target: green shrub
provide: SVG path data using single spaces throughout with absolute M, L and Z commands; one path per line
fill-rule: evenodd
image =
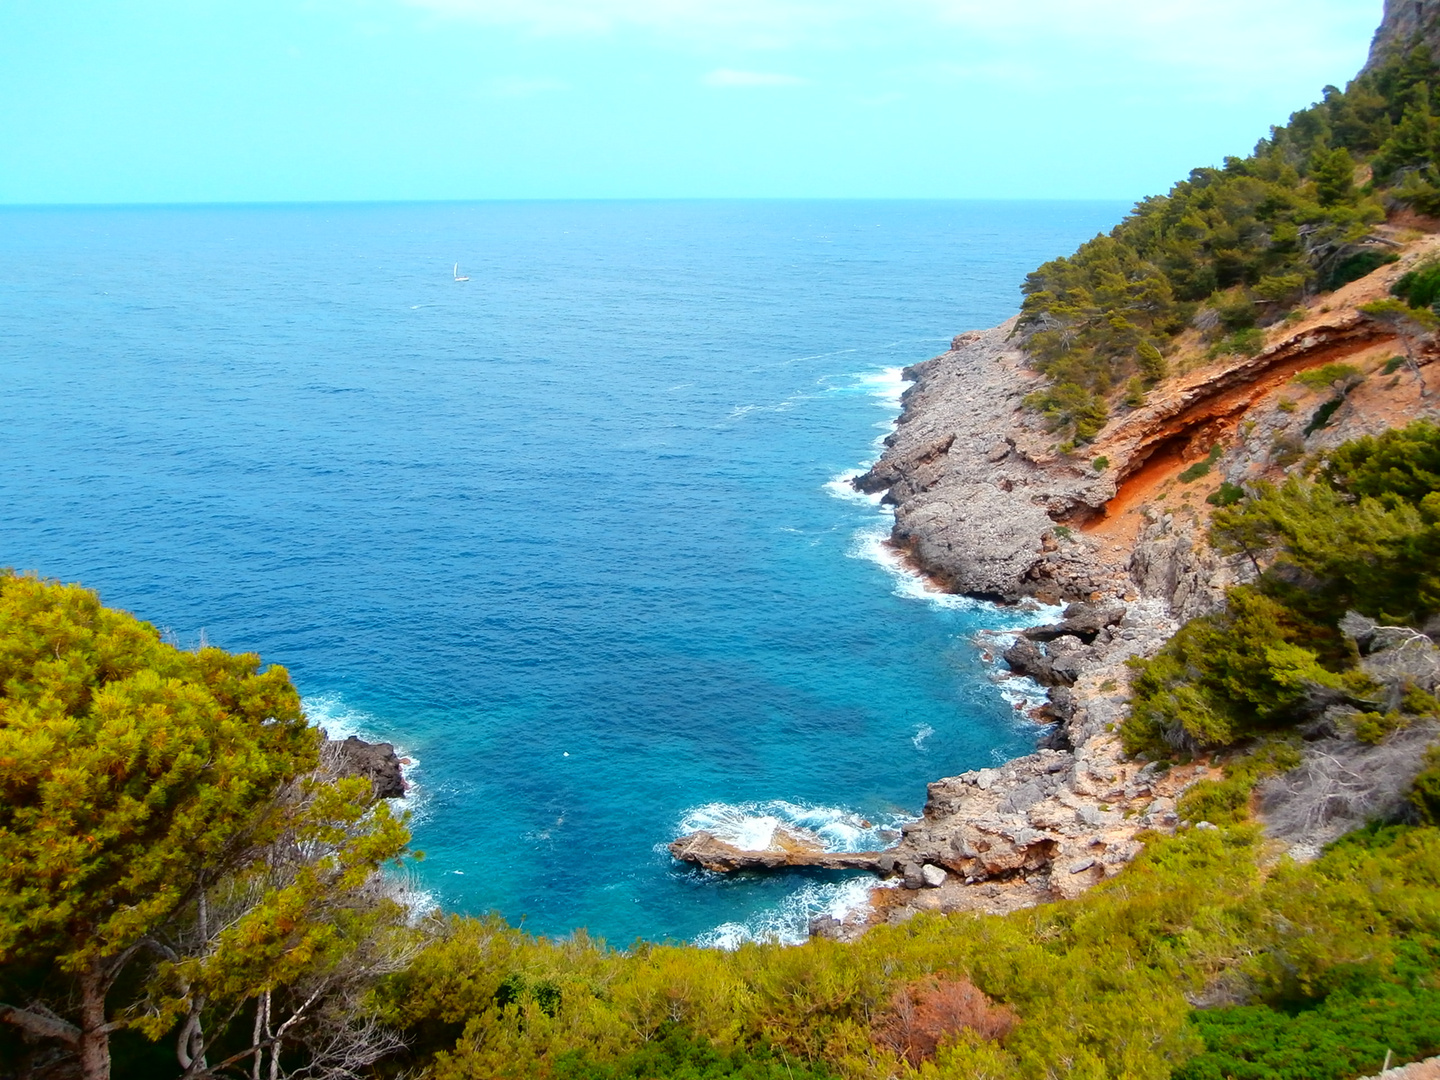
M 1262 777 L 1277 774 L 1297 767 L 1301 762 L 1300 754 L 1290 742 L 1272 738 L 1252 751 L 1226 764 L 1224 780 L 1204 780 L 1185 792 L 1177 803 L 1178 814 L 1184 819 L 1222 825 L 1240 824 L 1250 819 L 1249 804 L 1255 785 Z
M 1179 474 L 1178 480 L 1183 483 L 1189 483 L 1202 478 L 1210 473 L 1214 465 L 1219 459 L 1223 452 L 1222 448 L 1218 444 L 1211 448 L 1206 458 L 1193 464 Z
M 1408 362 L 1405 357 L 1397 355 L 1390 358 L 1385 364 L 1382 369 L 1382 375 L 1392 375 Z
M 1440 259 L 1430 259 L 1400 277 L 1391 288 L 1392 295 L 1407 302 L 1409 306 L 1416 309 L 1433 307 L 1440 298 Z
M 1316 1007 L 1282 1012 L 1260 1005 L 1198 1011 L 1190 1017 L 1207 1050 L 1174 1070 L 1174 1080 L 1345 1080 L 1378 1073 L 1389 1054 L 1396 1065 L 1440 1053 L 1440 991 L 1426 986 L 1398 986 L 1375 979 L 1357 980 L 1355 986 L 1331 995 Z
M 1351 441 L 1333 451 L 1322 474 L 1328 484 L 1349 496 L 1378 498 L 1390 506 L 1403 502 L 1420 508 L 1428 497 L 1440 491 L 1440 426 L 1429 420 L 1417 420 L 1406 427 Z
M 1271 463 L 1280 468 L 1287 468 L 1300 460 L 1304 455 L 1304 442 L 1301 437 L 1287 433 L 1283 433 L 1276 436 L 1272 442 L 1269 455 Z M 1291 412 L 1295 406 L 1291 402 Z
M 1419 716 L 1440 715 L 1440 701 L 1417 687 L 1409 686 L 1397 711 L 1368 705 L 1376 689 L 1356 666 L 1355 648 L 1336 628 L 1344 613 L 1354 609 L 1386 623 L 1422 624 L 1440 610 L 1440 427 L 1421 420 L 1406 428 L 1338 446 L 1316 480 L 1292 477 L 1279 487 L 1258 483 L 1252 496 L 1227 501 L 1230 492 L 1217 490 L 1210 538 L 1220 553 L 1248 555 L 1257 570 L 1268 560 L 1254 585 L 1229 590 L 1226 612 L 1189 621 L 1152 660 L 1135 660 L 1131 715 L 1121 730 L 1127 750 L 1155 755 L 1231 746 L 1246 738 L 1305 719 L 1328 702 L 1348 701 L 1357 707 L 1356 734 L 1374 742 Z
M 1361 374 L 1358 368 L 1351 364 L 1334 362 L 1315 369 L 1299 373 L 1293 377 L 1293 381 L 1312 390 L 1321 390 L 1329 388 L 1336 382 L 1347 383 L 1359 379 Z
M 1320 278 L 1319 285 L 1321 291 L 1332 291 L 1368 275 L 1383 266 L 1395 263 L 1399 260 L 1399 255 L 1374 249 L 1365 249 L 1339 261 L 1325 274 Z
M 1140 408 L 1145 404 L 1147 397 L 1145 382 L 1140 376 L 1134 376 L 1127 382 L 1124 400 L 1124 404 L 1129 408 L 1134 409 Z
M 1206 500 L 1208 504 L 1220 507 L 1231 506 L 1241 501 L 1245 496 L 1245 488 L 1225 480 L 1219 488 L 1208 496 Z
M 1130 661 L 1137 674 L 1132 681 L 1131 714 L 1121 730 L 1127 751 L 1153 755 L 1231 746 L 1263 731 L 1284 727 L 1302 717 L 1313 686 L 1344 690 L 1362 688 L 1364 683 L 1324 668 L 1316 651 L 1306 646 L 1316 637 L 1315 628 L 1272 599 L 1247 586 L 1230 589 L 1226 613 L 1191 620 L 1151 659 Z
M 583 1050 L 568 1050 L 557 1059 L 553 1074 L 554 1080 L 721 1080 L 828 1080 L 834 1075 L 822 1065 L 792 1059 L 782 1053 L 776 1054 L 763 1045 L 752 1052 L 741 1048 L 725 1053 L 709 1041 L 673 1023 L 666 1023 L 655 1038 L 613 1062 L 596 1061 Z
M 1248 294 L 1243 291 L 1237 294 L 1227 296 L 1223 295 L 1212 298 L 1211 305 L 1222 327 L 1233 335 L 1256 327 L 1258 315 L 1255 303 Z
M 1250 357 L 1258 356 L 1263 350 L 1265 342 L 1263 331 L 1255 327 L 1237 331 L 1228 336 L 1211 348 L 1208 355 L 1212 359 L 1225 355 L 1240 355 Z
M 1092 463 L 1093 470 L 1098 473 L 1102 473 L 1108 468 L 1110 463 L 1108 457 L 1102 455 L 1095 458 Z
M 1148 341 L 1142 341 L 1137 348 L 1137 364 L 1143 378 L 1153 383 L 1164 379 L 1168 373 L 1168 365 L 1162 352 L 1152 343 Z
M 1354 733 L 1359 741 L 1371 745 L 1378 745 L 1391 735 L 1407 726 L 1411 718 L 1395 709 L 1387 712 L 1370 711 L 1357 714 L 1353 720 Z
M 1258 298 L 1271 303 L 1282 303 L 1293 298 L 1302 292 L 1306 283 L 1306 276 L 1299 272 L 1289 273 L 1262 277 L 1253 290 Z
M 1421 822 L 1430 826 L 1440 825 L 1440 747 L 1432 747 L 1426 751 L 1423 769 L 1414 782 L 1409 800 Z
M 1108 418 L 1108 409 L 1103 398 L 1075 383 L 1066 382 L 1027 395 L 1023 403 L 1026 407 L 1038 410 L 1045 416 L 1051 431 L 1069 431 L 1077 442 L 1088 442 L 1098 434 Z

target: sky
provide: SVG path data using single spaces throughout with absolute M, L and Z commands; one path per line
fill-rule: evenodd
M 1358 72 L 1382 12 L 1379 0 L 325 0 L 0 0 L 0 204 L 575 198 L 888 198 L 1133 199 L 1164 190 L 1193 167 L 1248 152 L 1269 127 Z

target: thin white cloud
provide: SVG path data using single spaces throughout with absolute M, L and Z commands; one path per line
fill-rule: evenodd
M 896 29 L 936 23 L 983 33 L 1063 35 L 1086 42 L 1140 38 L 1155 39 L 1182 29 L 1190 36 L 1169 43 L 1174 50 L 1193 52 L 1199 44 L 1224 43 L 1247 52 L 1247 40 L 1293 44 L 1340 24 L 1378 25 L 1381 2 L 1372 0 L 1359 11 L 1354 0 L 1274 0 L 1260 5 L 1251 0 L 1208 0 L 1202 5 L 1189 0 L 1033 0 L 1005 5 L 991 0 L 520 0 L 404 0 L 414 6 L 494 24 L 525 26 L 547 32 L 582 33 L 628 27 L 697 32 L 724 30 L 802 38 L 846 24 L 883 24 Z M 1245 27 L 1244 37 L 1237 37 L 1236 27 Z
M 406 0 L 413 5 L 447 15 L 468 18 L 490 24 L 511 25 L 546 34 L 584 34 L 638 28 L 688 36 L 721 33 L 729 39 L 782 36 L 788 40 L 862 12 L 870 5 L 863 0 L 832 0 L 828 3 L 805 0 L 522 0 Z
M 1154 76 L 1171 87 L 1182 78 L 1199 85 L 1238 82 L 1253 89 L 1271 79 L 1280 85 L 1295 70 L 1333 69 L 1341 76 L 1352 70 L 1381 14 L 1381 0 L 1206 0 L 1027 0 L 1018 4 L 991 0 L 397 0 L 435 14 L 547 36 L 620 35 L 631 31 L 668 39 L 713 54 L 718 49 L 758 50 L 768 55 L 815 47 L 861 56 L 881 48 L 913 52 L 918 63 L 935 63 L 943 52 L 951 62 L 979 73 L 987 66 L 1028 68 L 1056 81 L 1083 70 L 1139 80 Z
M 486 87 L 490 94 L 497 97 L 512 98 L 524 98 L 546 93 L 567 91 L 571 88 L 569 84 L 559 80 L 547 78 L 502 77 L 487 80 Z
M 794 75 L 748 71 L 723 68 L 708 72 L 701 81 L 707 86 L 719 88 L 744 88 L 787 87 L 805 85 L 809 80 Z

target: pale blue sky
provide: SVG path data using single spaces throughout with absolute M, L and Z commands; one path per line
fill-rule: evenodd
M 1191 167 L 1250 149 L 1267 127 L 1358 71 L 1381 13 L 1381 0 L 1049 0 L 1002 4 L 978 0 L 49 0 L 0 0 L 0 203 L 646 197 L 1134 198 L 1163 189 Z

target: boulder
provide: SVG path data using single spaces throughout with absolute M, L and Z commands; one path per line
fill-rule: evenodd
M 342 778 L 359 776 L 370 779 L 375 799 L 404 797 L 406 789 L 401 760 L 396 754 L 392 743 L 370 743 L 353 736 L 342 740 L 326 739 L 322 749 L 322 765 L 334 776 Z
M 681 837 L 670 843 L 667 848 L 678 861 L 695 863 L 712 872 L 727 873 L 743 870 L 773 870 L 794 867 L 810 867 L 835 870 L 842 869 L 866 870 L 877 874 L 887 872 L 882 866 L 893 865 L 893 855 L 889 863 L 882 864 L 883 855 L 879 852 L 831 852 L 809 847 L 801 848 L 777 845 L 763 850 L 748 850 L 739 848 L 708 831 L 702 830 Z
M 1022 637 L 1004 651 L 1003 658 L 1014 673 L 1029 677 L 1044 686 L 1053 686 L 1063 682 L 1062 677 L 1057 674 L 1051 660 L 1034 642 Z
M 1039 642 L 1049 642 L 1064 636 L 1077 638 L 1086 645 L 1092 644 L 1104 629 L 1119 624 L 1126 614 L 1126 605 L 1119 601 L 1107 604 L 1072 603 L 1064 611 L 1062 621 L 1058 623 L 1028 628 L 1021 633 L 1029 640 Z

